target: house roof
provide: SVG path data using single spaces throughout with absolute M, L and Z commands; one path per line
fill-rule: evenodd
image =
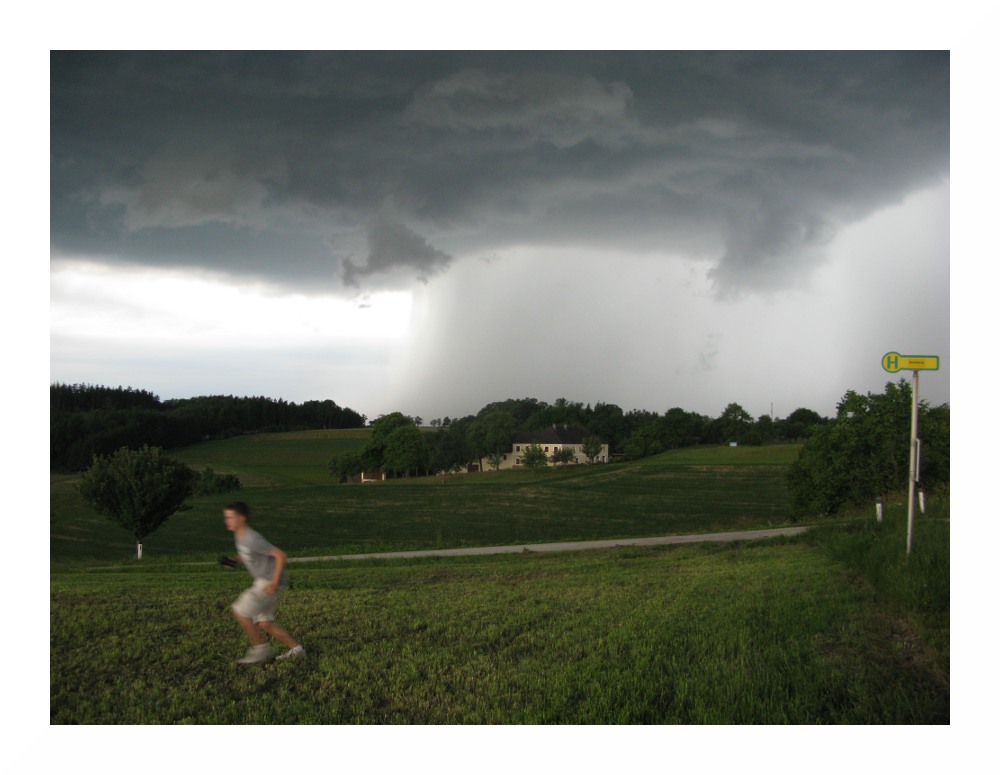
M 512 443 L 529 444 L 534 442 L 542 444 L 582 444 L 586 438 L 595 435 L 590 431 L 582 426 L 564 425 L 553 425 L 543 429 L 530 431 L 521 431 L 513 434 Z

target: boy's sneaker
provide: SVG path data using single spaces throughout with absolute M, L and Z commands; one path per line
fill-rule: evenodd
M 237 660 L 237 664 L 254 664 L 266 661 L 274 657 L 272 649 L 268 644 L 263 644 L 250 647 L 242 659 Z
M 277 660 L 282 660 L 295 659 L 304 657 L 306 653 L 304 649 L 301 645 L 299 645 L 276 657 Z

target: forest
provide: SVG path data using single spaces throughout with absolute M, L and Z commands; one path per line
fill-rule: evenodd
M 168 449 L 214 438 L 223 438 L 250 432 L 322 429 L 358 428 L 366 426 L 367 417 L 330 400 L 312 400 L 300 404 L 266 397 L 205 396 L 162 401 L 155 394 L 141 389 L 82 384 L 50 384 L 50 469 L 56 471 L 77 471 L 90 467 L 94 455 L 105 455 L 124 447 L 135 449 L 147 444 Z

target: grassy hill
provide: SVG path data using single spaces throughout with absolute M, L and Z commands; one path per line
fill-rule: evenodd
M 175 516 L 146 541 L 146 559 L 137 564 L 128 535 L 82 505 L 71 476 L 53 476 L 51 493 L 50 720 L 54 723 L 943 723 L 949 722 L 949 535 L 947 501 L 932 501 L 932 513 L 920 518 L 914 557 L 904 558 L 905 508 L 892 503 L 882 526 L 866 515 L 800 537 L 744 544 L 633 548 L 571 554 L 312 563 L 292 566 L 292 586 L 281 602 L 279 618 L 308 648 L 305 661 L 248 667 L 233 664 L 246 645 L 227 608 L 247 582 L 246 574 L 199 562 L 232 550 L 232 538 L 221 525 L 220 508 L 230 496 L 192 499 L 193 509 Z M 187 464 L 240 474 L 260 529 L 293 555 L 695 532 L 781 524 L 790 520 L 783 475 L 796 447 L 682 449 L 633 463 L 404 480 L 367 485 L 336 485 L 325 472 L 331 454 L 363 444 L 367 431 L 242 436 L 176 451 Z
M 246 487 L 237 495 L 252 505 L 255 523 L 291 554 L 343 553 L 627 537 L 778 526 L 791 521 L 784 479 L 786 462 L 796 454 L 796 445 L 750 448 L 704 448 L 674 451 L 633 463 L 549 468 L 538 472 L 517 471 L 430 477 L 360 485 L 335 484 L 326 468 L 330 456 L 365 444 L 368 430 L 353 430 L 247 435 L 176 450 L 173 455 L 191 466 L 238 474 Z M 51 488 L 52 556 L 55 561 L 73 558 L 128 561 L 132 553 L 131 537 L 88 509 L 75 491 L 76 475 L 53 475 Z M 231 537 L 221 528 L 220 507 L 234 496 L 191 498 L 192 510 L 175 515 L 145 541 L 145 555 L 151 560 L 189 555 L 210 556 L 231 549 Z

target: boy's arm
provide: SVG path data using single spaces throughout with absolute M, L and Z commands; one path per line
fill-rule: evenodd
M 287 562 L 287 554 L 275 546 L 268 555 L 275 559 L 274 574 L 270 583 L 266 586 L 264 591 L 268 594 L 274 594 L 276 590 Z

